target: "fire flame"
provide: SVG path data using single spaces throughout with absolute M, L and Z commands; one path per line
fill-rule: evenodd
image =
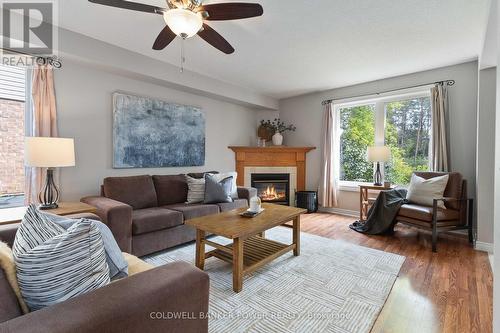
M 287 195 L 282 192 L 280 192 L 276 191 L 275 187 L 271 185 L 272 186 L 267 186 L 266 190 L 262 191 L 260 195 L 261 199 L 264 200 L 268 200 L 268 201 L 284 199 L 286 196 Z

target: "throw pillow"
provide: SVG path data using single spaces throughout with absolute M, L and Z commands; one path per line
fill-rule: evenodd
M 234 199 L 238 199 L 237 184 L 237 172 L 224 172 L 226 173 L 221 173 L 213 175 L 216 177 L 217 181 L 220 181 L 226 178 L 231 177 L 232 177 L 231 186 L 231 198 Z
M 207 204 L 215 203 L 232 202 L 231 194 L 232 184 L 232 177 L 227 177 L 218 182 L 217 177 L 206 173 L 205 178 L 205 186 L 204 203 Z
M 127 253 L 122 253 L 125 258 L 129 266 L 129 274 L 130 276 L 152 269 L 156 267 L 142 260 L 137 257 Z
M 14 292 L 17 298 L 21 308 L 24 314 L 29 313 L 29 309 L 23 299 L 21 293 L 17 279 L 16 273 L 16 269 L 14 260 L 11 248 L 6 244 L 0 241 L 0 266 L 3 270 L 5 274 L 7 280 L 10 286 Z
M 107 225 L 99 221 L 92 220 L 99 230 L 102 238 L 106 255 L 106 259 L 109 269 L 109 274 L 111 280 L 128 276 L 128 264 L 123 255 L 112 233 Z M 73 219 L 48 213 L 40 212 L 48 217 L 48 219 L 62 227 L 66 230 L 79 221 L 78 219 Z
M 188 188 L 187 200 L 186 202 L 187 204 L 200 203 L 204 201 L 205 187 L 205 179 L 203 178 L 199 179 L 193 178 L 189 176 L 185 175 Z
M 80 220 L 66 230 L 50 221 L 32 205 L 23 219 L 16 235 L 13 247 L 13 255 L 16 266 L 18 282 L 23 298 L 30 310 L 37 310 L 58 303 L 104 286 L 109 283 L 109 270 L 106 259 L 101 233 L 93 221 L 84 219 Z M 53 235 L 59 229 L 59 234 Z
M 426 206 L 433 206 L 433 200 L 438 199 L 443 197 L 445 189 L 447 185 L 449 176 L 447 175 L 435 177 L 429 179 L 425 179 L 414 174 L 412 174 L 411 181 L 408 190 L 406 198 L 409 202 Z M 446 209 L 443 201 L 438 201 L 437 206 L 442 209 Z

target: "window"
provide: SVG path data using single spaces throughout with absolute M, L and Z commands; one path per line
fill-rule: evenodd
M 370 182 L 373 178 L 373 165 L 366 161 L 366 152 L 368 147 L 374 144 L 375 138 L 375 104 L 369 104 L 343 108 L 339 109 L 341 133 L 340 146 L 340 181 L 365 182 Z
M 366 160 L 366 152 L 368 147 L 374 145 L 386 145 L 390 147 L 392 155 L 392 161 L 385 164 L 383 171 L 385 179 L 399 185 L 405 185 L 409 184 L 412 172 L 416 170 L 429 170 L 429 148 L 431 132 L 431 116 L 430 95 L 428 91 L 410 93 L 381 97 L 376 99 L 360 101 L 352 101 L 336 105 L 340 120 L 340 172 L 339 179 L 344 186 L 354 183 L 373 181 L 374 166 Z
M 25 68 L 0 65 L 0 209 L 10 207 L 23 205 L 24 199 L 24 139 L 26 131 L 26 90 L 27 72 Z

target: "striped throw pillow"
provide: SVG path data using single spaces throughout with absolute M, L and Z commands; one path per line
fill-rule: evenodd
M 203 178 L 199 179 L 190 177 L 186 175 L 186 180 L 188 187 L 187 201 L 185 202 L 188 204 L 199 203 L 204 201 L 205 191 L 205 179 Z
M 30 310 L 37 310 L 102 287 L 109 283 L 109 270 L 100 231 L 91 220 L 82 219 L 66 230 L 61 228 L 61 232 L 55 236 L 58 226 L 49 221 L 43 219 L 35 207 L 29 207 L 26 215 L 22 222 L 13 245 L 13 254 L 16 265 L 18 281 L 22 296 Z

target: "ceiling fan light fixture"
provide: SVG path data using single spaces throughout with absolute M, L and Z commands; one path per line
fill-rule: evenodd
M 178 9 L 171 9 L 165 12 L 163 16 L 166 23 L 173 32 L 178 36 L 184 38 L 188 38 L 193 36 L 202 28 L 203 22 L 202 16 L 198 13 L 193 12 L 189 10 L 177 8 Z

